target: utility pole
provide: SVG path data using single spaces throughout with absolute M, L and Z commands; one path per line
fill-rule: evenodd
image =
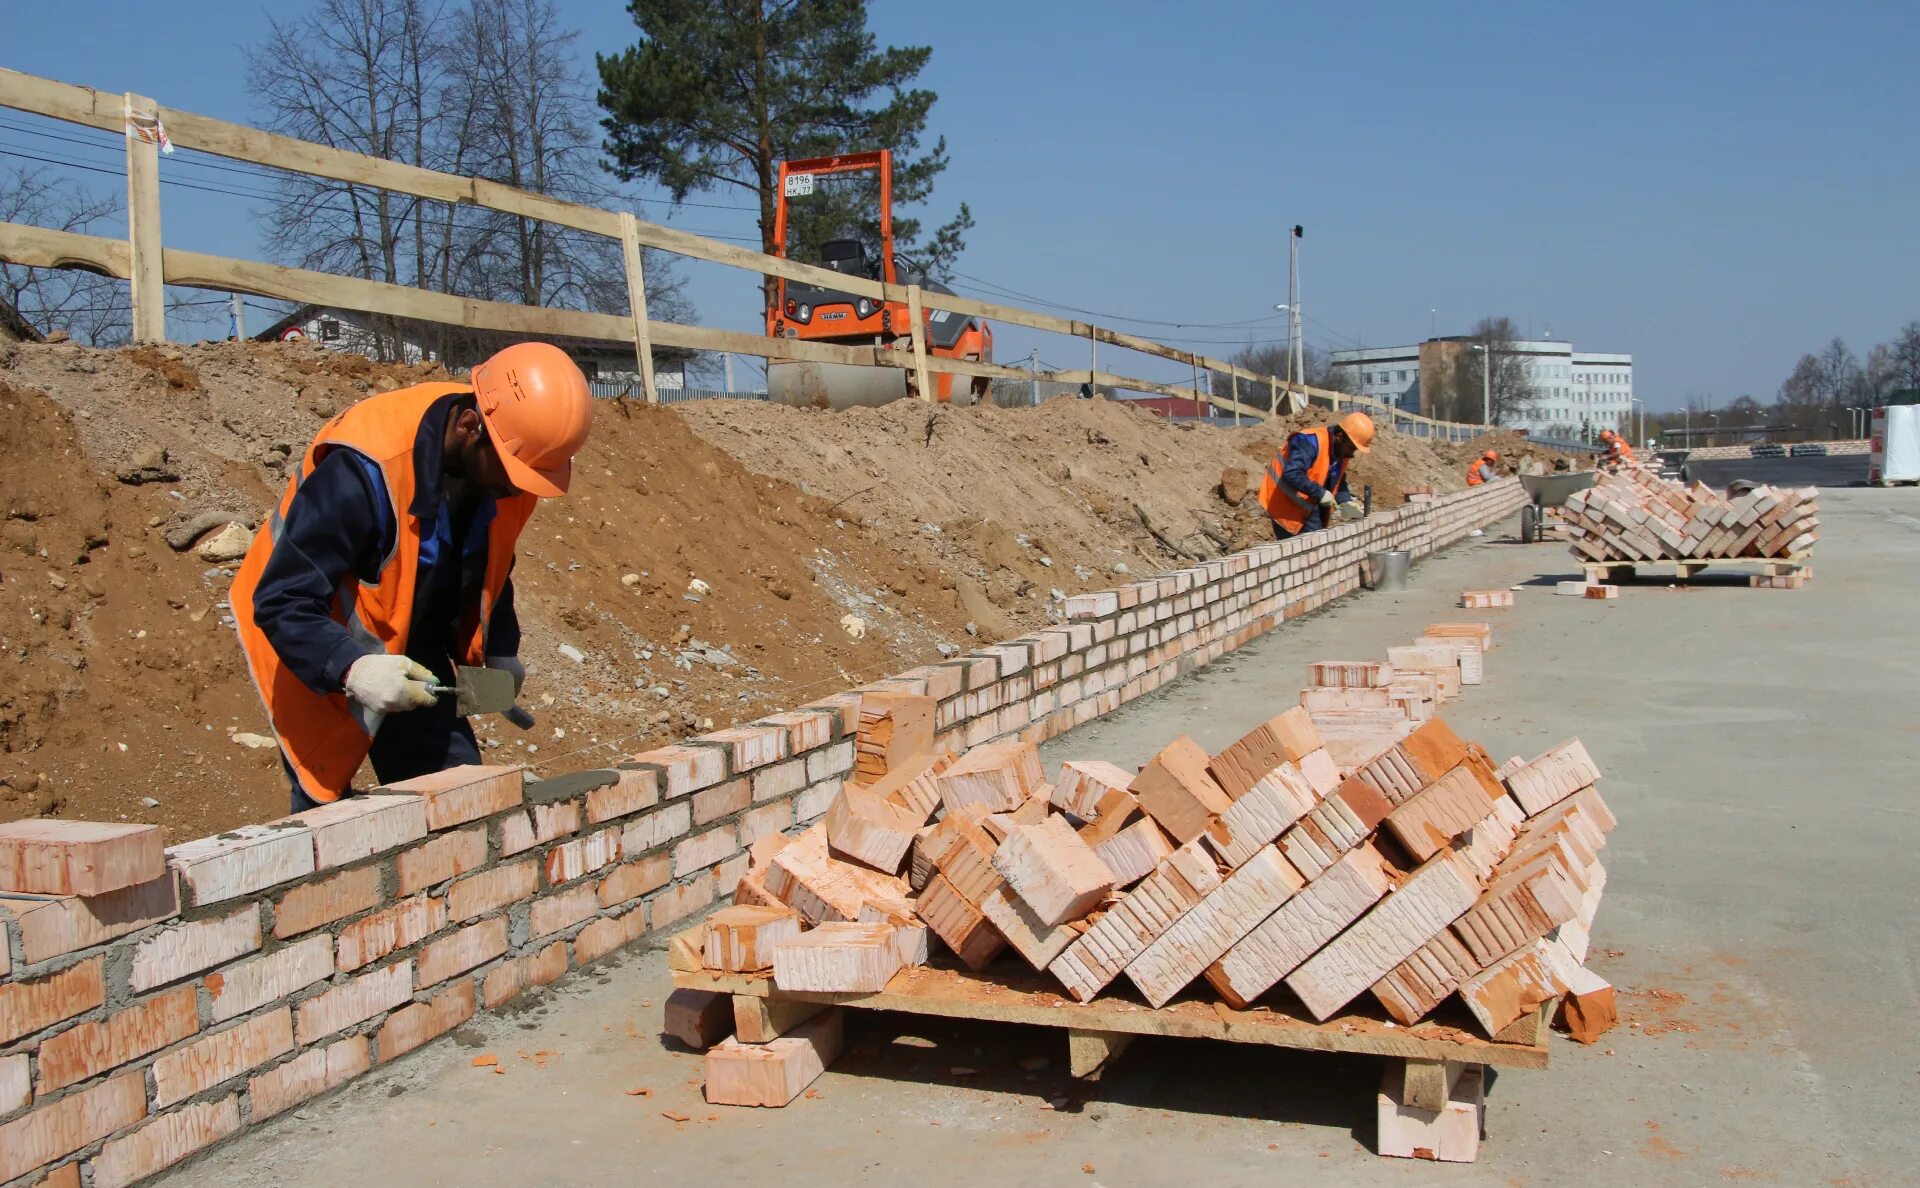
M 1038 381 L 1038 368 L 1039 364 L 1037 347 L 1031 349 L 1029 362 L 1032 377 L 1030 383 L 1030 406 L 1036 406 L 1040 403 Z
M 230 293 L 231 336 L 233 340 L 240 341 L 246 338 L 246 330 L 244 312 L 241 296 L 237 293 Z
M 1294 353 L 1290 359 L 1290 376 L 1303 385 L 1305 381 L 1304 366 L 1304 330 L 1300 300 L 1300 284 L 1298 270 L 1298 249 L 1305 230 L 1302 225 L 1293 225 L 1290 237 L 1290 271 L 1292 278 L 1290 301 L 1291 311 L 1290 315 L 1291 323 L 1290 339 Z
M 725 390 L 730 395 L 734 393 L 734 381 L 733 358 L 732 353 L 723 353 L 725 382 Z

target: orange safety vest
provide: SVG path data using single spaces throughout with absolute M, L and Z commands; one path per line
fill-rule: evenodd
M 1477 459 L 1471 465 L 1466 475 L 1466 483 L 1468 487 L 1481 485 L 1486 481 L 1481 472 L 1484 464 L 1484 459 Z
M 257 535 L 232 584 L 229 601 L 249 670 L 263 699 L 282 752 L 306 793 L 319 802 L 335 801 L 347 791 L 373 740 L 366 710 L 340 692 L 314 693 L 285 666 L 254 618 L 254 598 L 263 571 L 300 486 L 326 454 L 339 447 L 356 451 L 376 465 L 383 475 L 396 522 L 395 545 L 383 563 L 378 582 L 368 585 L 350 573 L 336 587 L 331 615 L 370 651 L 403 654 L 409 642 L 423 525 L 410 511 L 416 490 L 413 449 L 422 422 L 436 401 L 450 394 L 472 392 L 469 385 L 441 382 L 418 385 L 367 398 L 334 416 L 316 436 L 263 530 Z M 488 528 L 488 551 L 481 601 L 461 620 L 462 664 L 484 663 L 485 635 L 494 605 L 510 574 L 517 539 L 538 501 L 528 493 L 499 500 Z
M 1270 517 L 1291 533 L 1298 534 L 1316 506 L 1282 484 L 1289 440 L 1267 465 L 1259 492 L 1259 501 Z M 1323 427 L 1310 432 L 1317 442 L 1318 452 L 1315 461 L 1310 465 L 1308 475 L 1312 482 L 1325 486 L 1330 473 L 1332 458 L 1329 428 Z

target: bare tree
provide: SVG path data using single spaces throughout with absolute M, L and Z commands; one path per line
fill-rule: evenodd
M 1351 367 L 1332 363 L 1329 353 L 1307 344 L 1302 350 L 1303 382 L 1308 386 L 1355 394 L 1360 394 L 1359 377 Z M 1255 346 L 1251 344 L 1230 356 L 1229 361 L 1256 373 L 1285 381 L 1291 372 L 1287 347 L 1277 342 Z M 1274 387 L 1265 383 L 1250 385 L 1244 379 L 1239 386 L 1241 402 L 1270 412 Z M 1210 387 L 1214 396 L 1230 397 L 1233 390 L 1232 378 L 1223 373 L 1212 373 Z
M 1892 389 L 1920 390 L 1920 321 L 1908 321 L 1890 345 L 1892 378 Z
M 41 333 L 64 331 L 76 342 L 98 346 L 125 344 L 131 333 L 131 310 L 129 286 L 114 278 L 77 269 L 36 269 L 14 264 L 0 264 L 0 295 Z M 9 168 L 0 173 L 0 222 L 15 222 L 75 233 L 93 233 L 98 224 L 119 214 L 123 205 L 117 197 L 97 197 L 80 186 L 45 169 Z

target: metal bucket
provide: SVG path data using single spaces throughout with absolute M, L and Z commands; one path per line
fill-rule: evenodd
M 1409 550 L 1383 550 L 1369 553 L 1367 557 L 1366 585 L 1369 589 L 1391 592 L 1402 591 L 1407 588 L 1411 559 Z

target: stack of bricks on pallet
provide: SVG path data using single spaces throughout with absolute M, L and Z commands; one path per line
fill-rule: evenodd
M 1160 1008 L 1199 982 L 1240 1010 L 1286 987 L 1276 1007 L 1326 1022 L 1367 994 L 1398 1024 L 1417 1025 L 1454 995 L 1493 1039 L 1552 999 L 1566 998 L 1567 1025 L 1589 1043 L 1612 1022 L 1612 988 L 1582 965 L 1604 875 L 1597 856 L 1614 822 L 1594 786 L 1600 775 L 1578 739 L 1501 768 L 1437 717 L 1377 731 L 1365 761 L 1334 765 L 1311 712 L 1296 705 L 1212 756 L 1186 736 L 1171 741 L 1134 776 L 1101 761 L 1070 761 L 1046 784 L 1032 743 L 983 745 L 943 764 L 937 820 L 892 793 L 913 851 L 875 866 L 836 838 L 837 811 L 795 840 L 756 845 L 738 892 L 763 887 L 774 907 L 732 907 L 693 929 L 680 949 L 708 969 L 738 973 L 746 949 L 764 962 L 758 934 L 743 943 L 741 928 L 811 926 L 770 942 L 773 995 L 873 995 L 913 959 L 895 938 L 903 929 L 934 937 L 970 969 L 981 970 L 1007 952 L 1052 975 L 1074 1000 L 1092 1002 L 1122 975 L 1149 1008 Z M 787 1056 L 736 1039 L 709 1052 L 710 1101 L 784 1105 L 823 1066 L 818 1045 L 794 1045 Z M 1155 837 L 1159 857 L 1131 888 L 1100 858 L 1100 848 L 1137 830 Z M 1438 625 L 1403 658 L 1442 668 L 1466 640 L 1480 652 L 1491 633 L 1470 625 Z M 1313 678 L 1368 689 L 1395 676 L 1392 665 L 1327 661 L 1312 666 Z M 849 783 L 842 799 L 867 792 Z M 780 1070 L 788 1059 L 808 1075 Z
M 55 858 L 33 837 L 0 854 L 0 1108 L 0 1181 L 87 1176 L 96 1187 L 133 1182 L 396 1059 L 483 1010 L 495 1010 L 737 893 L 754 903 L 748 847 L 818 823 L 856 769 L 856 735 L 867 698 L 906 695 L 932 701 L 932 756 L 1003 738 L 1038 743 L 1101 716 L 1357 588 L 1366 552 L 1401 547 L 1423 556 L 1518 510 L 1525 498 L 1517 480 L 1505 480 L 1068 600 L 1067 621 L 784 712 L 633 755 L 609 768 L 532 780 L 516 767 L 460 768 L 271 822 L 170 846 L 153 865 L 154 834 L 97 826 Z M 704 1047 L 731 1008 L 676 998 L 672 1021 Z M 934 812 L 933 780 L 913 779 L 896 789 L 917 811 Z M 899 714 L 882 753 L 886 762 L 918 747 Z M 982 919 L 980 945 L 1004 943 Z M 891 921 L 901 905 L 862 908 Z
M 1563 580 L 1557 582 L 1555 588 L 1556 594 L 1595 600 L 1606 600 L 1617 599 L 1619 592 L 1619 586 L 1583 580 Z
M 1594 486 L 1572 494 L 1561 509 L 1575 556 L 1594 562 L 1804 557 L 1817 541 L 1818 513 L 1817 489 L 1761 486 L 1731 498 L 1700 483 L 1686 485 L 1662 478 L 1650 470 L 1638 467 L 1599 476 Z

